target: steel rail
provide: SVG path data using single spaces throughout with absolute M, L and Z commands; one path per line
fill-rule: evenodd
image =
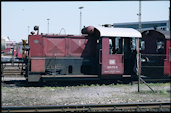
M 63 112 L 72 111 L 149 111 L 151 109 L 158 111 L 170 111 L 171 103 L 171 102 L 148 102 L 146 103 L 125 103 L 107 104 L 95 104 L 77 105 L 50 105 L 32 106 L 2 106 L 1 111 L 1 112 L 5 113 L 6 112 L 11 112 L 9 113 L 16 112 L 52 112 L 65 111 Z
M 7 77 L 5 76 L 14 77 L 12 76 L 16 77 L 14 76 L 18 75 L 18 77 L 23 76 L 23 74 L 26 72 L 22 71 L 22 65 L 24 70 L 25 66 L 24 68 L 25 64 L 17 63 L 18 64 L 14 63 L 14 65 L 10 64 L 12 63 L 8 64 L 7 63 L 3 64 L 1 62 L 1 67 L 2 65 L 1 70 L 1 77 L 5 77 L 3 76 Z M 20 74 L 23 73 L 22 75 Z

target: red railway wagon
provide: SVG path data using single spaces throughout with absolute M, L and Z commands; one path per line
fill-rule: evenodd
M 166 58 L 164 62 L 164 75 L 166 75 L 171 76 L 171 46 L 170 42 L 171 44 L 170 37 L 170 33 L 169 31 L 169 35 L 166 36 Z
M 142 72 L 141 74 L 149 78 L 158 78 L 160 79 L 169 78 L 170 74 L 170 38 L 170 31 L 158 30 L 147 30 L 142 32 L 141 47 L 141 56 L 143 60 L 142 61 L 142 65 L 141 70 L 142 68 Z
M 15 46 L 15 50 L 14 57 L 15 55 L 17 59 L 22 59 L 22 52 L 23 44 L 24 43 L 20 42 L 15 45 L 16 47 Z
M 82 35 L 78 36 L 74 35 L 61 35 L 51 34 L 53 35 L 47 34 L 39 34 L 38 26 L 34 28 L 37 30 L 37 34 L 32 33 L 32 34 L 28 36 L 28 44 L 30 48 L 28 60 L 26 64 L 26 74 L 25 76 L 28 80 L 28 82 L 37 82 L 41 80 L 99 80 L 104 79 L 123 80 L 123 79 L 127 80 L 132 77 L 136 75 L 137 60 L 136 56 L 139 51 L 139 47 L 136 42 L 141 38 L 141 33 L 135 29 L 129 28 L 115 28 L 97 27 L 89 26 L 82 29 Z

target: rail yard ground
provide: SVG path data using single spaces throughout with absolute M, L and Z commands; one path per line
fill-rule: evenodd
M 33 87 L 23 87 L 9 86 L 5 86 L 1 83 L 1 100 L 2 106 L 11 106 L 40 105 L 64 105 L 85 104 L 101 104 L 122 103 L 126 103 L 147 102 L 161 102 L 170 101 L 170 83 L 148 83 L 148 84 L 154 91 L 153 93 L 145 84 L 141 84 L 140 87 L 140 92 L 136 91 L 138 86 L 137 84 L 130 85 L 132 84 L 116 84 L 118 85 L 110 84 L 85 84 L 65 86 L 66 85 L 60 86 L 55 86 Z

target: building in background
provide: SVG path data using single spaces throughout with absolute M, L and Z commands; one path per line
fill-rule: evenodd
M 1 40 L 1 53 L 7 52 L 5 53 L 11 53 L 12 51 L 11 47 L 12 48 L 14 48 L 14 47 L 16 43 L 16 41 L 11 41 L 9 37 L 2 37 Z
M 169 20 L 164 20 L 160 21 L 151 21 L 141 22 L 142 28 L 141 30 L 143 31 L 146 30 L 155 30 L 153 29 L 160 30 L 164 30 L 169 31 L 170 24 Z M 116 27 L 129 28 L 133 28 L 138 30 L 139 28 L 139 22 L 128 22 L 126 23 L 114 23 L 113 26 Z

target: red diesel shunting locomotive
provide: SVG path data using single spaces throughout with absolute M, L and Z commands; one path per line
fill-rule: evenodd
M 26 74 L 25 76 L 28 80 L 28 82 L 37 82 L 41 80 L 88 80 L 94 80 L 109 79 L 122 80 L 123 78 L 128 79 L 132 77 L 137 73 L 136 69 L 137 59 L 136 61 L 137 50 L 139 50 L 139 46 L 136 42 L 141 38 L 141 33 L 135 29 L 129 28 L 116 28 L 96 27 L 90 26 L 82 29 L 82 34 L 84 34 L 80 36 L 68 35 L 61 35 L 39 34 L 38 25 L 34 29 L 37 30 L 37 34 L 32 33 L 32 34 L 28 36 L 28 44 L 30 48 L 29 52 L 29 56 L 26 65 Z

